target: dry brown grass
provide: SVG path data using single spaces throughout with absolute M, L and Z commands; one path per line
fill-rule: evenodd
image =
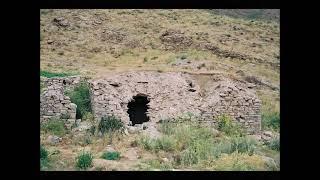
M 181 54 L 186 54 L 189 59 L 196 60 L 209 60 L 218 63 L 223 63 L 233 67 L 233 70 L 243 68 L 250 71 L 251 67 L 245 68 L 242 64 L 248 64 L 236 59 L 220 58 L 208 51 L 198 51 L 192 48 L 181 51 L 165 51 L 159 37 L 166 29 L 178 29 L 184 31 L 186 36 L 191 37 L 195 43 L 205 40 L 214 44 L 220 49 L 243 53 L 254 57 L 261 58 L 266 62 L 277 62 L 273 55 L 279 55 L 279 27 L 276 23 L 254 22 L 222 16 L 214 15 L 203 10 L 119 10 L 96 10 L 92 11 L 84 10 L 55 10 L 41 15 L 41 27 L 43 39 L 40 43 L 41 45 L 41 67 L 43 70 L 56 71 L 77 71 L 84 75 L 94 76 L 102 73 L 106 71 L 140 69 L 149 69 L 153 70 L 159 67 L 164 70 L 170 69 L 167 64 L 172 61 Z M 101 34 L 106 30 L 113 30 L 125 34 L 124 40 L 115 44 L 109 41 L 101 41 Z M 269 78 L 273 81 L 278 81 L 278 74 L 271 68 L 266 68 L 257 63 L 255 70 L 252 70 L 253 74 L 260 75 Z M 71 26 L 70 30 L 59 29 L 50 22 L 56 17 L 64 17 L 70 22 Z M 139 40 L 141 45 L 135 48 L 125 46 L 133 40 Z M 221 65 L 216 68 L 223 71 L 230 71 L 223 65 Z M 94 25 L 95 21 L 100 21 L 102 24 Z M 148 62 L 143 62 L 144 57 L 148 58 Z M 54 40 L 52 44 L 47 43 L 48 40 Z M 233 30 L 234 26 L 241 30 Z M 251 46 L 256 43 L 256 47 Z M 269 41 L 272 37 L 273 41 Z

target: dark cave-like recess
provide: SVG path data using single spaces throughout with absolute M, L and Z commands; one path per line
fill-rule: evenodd
M 131 121 L 133 126 L 136 124 L 141 124 L 145 122 L 149 121 L 149 117 L 147 115 L 148 105 L 149 101 L 147 97 L 143 95 L 136 95 L 138 96 L 134 96 L 132 101 L 128 103 L 128 112 L 130 120 Z

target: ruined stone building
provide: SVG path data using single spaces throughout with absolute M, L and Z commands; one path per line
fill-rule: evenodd
M 172 72 L 164 73 L 147 71 L 145 72 L 132 72 L 120 73 L 107 77 L 89 80 L 91 95 L 91 101 L 94 118 L 98 121 L 105 115 L 114 115 L 123 121 L 125 125 L 130 126 L 147 122 L 151 125 L 165 119 L 171 119 L 186 113 L 191 113 L 200 117 L 200 121 L 215 123 L 215 118 L 219 115 L 226 114 L 232 117 L 234 121 L 238 121 L 247 127 L 249 133 L 259 133 L 261 129 L 261 121 L 260 112 L 261 102 L 256 96 L 254 91 L 248 84 L 225 77 L 219 74 L 215 75 L 208 75 L 205 83 L 201 82 L 195 75 L 179 72 Z M 76 114 L 76 105 L 70 102 L 70 98 L 64 95 L 65 89 L 72 88 L 80 81 L 80 77 L 69 77 L 67 78 L 44 78 L 43 81 L 48 88 L 41 94 L 40 107 L 40 117 L 41 121 L 45 121 L 54 116 L 60 117 L 69 114 L 67 122 L 75 122 Z

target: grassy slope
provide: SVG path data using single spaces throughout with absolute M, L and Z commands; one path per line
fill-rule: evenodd
M 174 61 L 183 55 L 192 60 L 207 60 L 213 63 L 213 71 L 222 72 L 235 75 L 238 70 L 242 70 L 247 75 L 252 75 L 269 82 L 274 86 L 279 87 L 280 81 L 280 62 L 279 58 L 280 39 L 279 26 L 276 22 L 260 21 L 252 21 L 248 19 L 235 18 L 214 14 L 218 11 L 200 10 L 95 10 L 91 11 L 83 10 L 41 10 L 41 51 L 41 69 L 54 72 L 67 72 L 78 73 L 93 77 L 116 71 L 143 70 L 182 71 L 182 68 L 172 67 L 168 64 Z M 223 50 L 241 53 L 253 57 L 262 59 L 262 62 L 251 62 L 240 60 L 220 57 L 208 51 L 197 50 L 193 47 L 181 50 L 165 50 L 159 37 L 167 29 L 183 30 L 186 36 L 192 37 L 194 43 L 209 42 Z M 275 109 L 279 109 L 279 91 L 275 91 L 268 88 L 257 89 L 259 97 Z M 71 25 L 66 29 L 57 27 L 53 22 L 53 18 L 64 17 Z M 104 34 L 111 31 L 115 32 L 111 40 L 102 41 Z M 245 10 L 240 16 L 238 11 L 230 14 L 234 16 L 241 17 L 251 12 Z M 123 35 L 123 40 L 116 40 Z M 278 66 L 270 66 L 269 62 Z

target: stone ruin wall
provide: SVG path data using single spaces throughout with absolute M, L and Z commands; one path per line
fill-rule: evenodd
M 44 89 L 40 96 L 40 122 L 46 122 L 52 118 L 62 119 L 66 121 L 66 127 L 70 126 L 75 123 L 76 117 L 76 104 L 70 102 L 70 98 L 64 94 L 65 90 L 71 89 L 80 82 L 81 78 L 76 76 L 74 77 L 52 78 L 41 77 L 41 82 L 44 83 L 45 88 Z
M 105 115 L 114 115 L 120 118 L 126 125 L 130 125 L 127 105 L 132 100 L 134 96 L 141 94 L 147 96 L 150 102 L 147 114 L 150 119 L 150 123 L 155 123 L 161 120 L 173 118 L 188 112 L 201 117 L 202 122 L 214 124 L 215 122 L 214 118 L 223 114 L 228 114 L 235 120 L 245 125 L 250 134 L 255 134 L 260 132 L 261 128 L 261 119 L 260 112 L 261 102 L 256 96 L 254 92 L 246 83 L 233 81 L 233 80 L 220 76 L 215 77 L 214 81 L 209 82 L 201 89 L 196 80 L 193 76 L 183 73 L 134 72 L 119 74 L 113 76 L 90 81 L 92 93 L 92 107 L 96 119 L 100 119 Z
M 134 96 L 141 94 L 147 96 L 150 102 L 148 104 L 149 108 L 147 114 L 150 119 L 150 124 L 156 123 L 161 120 L 173 118 L 184 114 L 188 112 L 201 117 L 200 121 L 205 123 L 214 124 L 215 122 L 214 118 L 223 114 L 228 114 L 236 121 L 240 122 L 246 126 L 250 134 L 256 134 L 260 132 L 261 128 L 261 119 L 260 112 L 261 102 L 256 96 L 254 91 L 245 83 L 235 81 L 220 75 L 213 77 L 205 86 L 200 88 L 199 84 L 194 76 L 184 73 L 135 72 L 123 73 L 108 77 L 90 80 L 91 97 L 92 111 L 97 122 L 105 115 L 114 115 L 121 119 L 127 125 L 131 124 L 127 110 L 127 106 Z M 46 121 L 53 117 L 65 119 L 67 126 L 71 126 L 76 121 L 76 105 L 71 102 L 69 97 L 64 95 L 64 91 L 72 88 L 80 82 L 81 77 L 66 77 L 62 78 L 40 78 L 46 87 L 45 91 L 40 95 L 40 122 Z

